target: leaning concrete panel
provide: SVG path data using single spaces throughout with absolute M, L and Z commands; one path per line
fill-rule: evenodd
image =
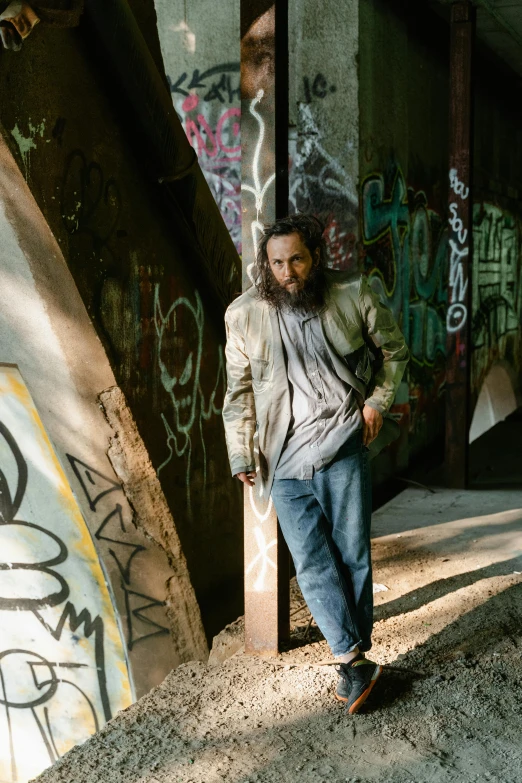
M 106 421 L 97 396 L 115 385 L 115 378 L 59 249 L 8 149 L 0 137 L 0 363 L 16 365 L 53 446 L 56 470 L 65 472 L 87 526 L 81 540 L 90 544 L 88 559 L 94 576 L 82 594 L 91 597 L 104 591 L 105 616 L 101 609 L 75 599 L 74 606 L 77 614 L 87 607 L 92 617 L 115 616 L 120 624 L 124 647 L 119 641 L 119 657 L 106 648 L 105 656 L 117 657 L 123 682 L 126 676 L 128 658 L 129 680 L 120 695 L 109 700 L 111 707 L 97 715 L 99 725 L 131 700 L 131 692 L 139 696 L 161 681 L 170 669 L 186 659 L 206 656 L 206 648 L 198 608 L 179 546 L 178 559 L 170 558 L 161 544 L 136 526 L 133 510 L 106 455 L 113 432 Z M 38 525 L 56 549 L 57 519 L 46 496 L 39 494 L 38 504 L 23 512 L 22 521 Z M 17 494 L 12 462 L 2 452 L 0 468 L 9 479 L 8 489 L 3 488 L 12 505 Z M 64 545 L 69 547 L 68 564 L 79 580 L 82 572 L 82 550 L 64 540 Z M 185 603 L 181 607 L 172 602 L 173 586 L 181 578 L 185 586 Z M 69 739 L 65 736 L 56 753 L 79 740 L 71 724 Z M 58 594 L 53 611 L 63 613 L 67 607 L 67 595 Z M 57 629 L 59 618 L 42 616 L 41 626 Z M 20 451 L 27 462 L 34 449 L 29 443 Z M 99 569 L 106 571 L 113 609 Z M 18 439 L 19 420 L 7 425 Z M 49 653 L 49 660 L 57 663 L 68 658 Z M 84 524 L 79 511 L 69 526 Z M 14 646 L 2 635 L 2 651 Z M 8 397 L 0 392 L 0 403 L 8 407 Z M 96 546 L 97 556 L 87 533 L 87 527 Z M 191 636 L 183 637 L 184 629 L 192 629 Z M 12 773 L 0 779 L 17 780 Z M 0 747 L 9 737 L 1 736 Z M 32 625 L 35 615 L 27 614 Z
M 117 385 L 123 391 L 175 521 L 209 639 L 242 611 L 241 486 L 230 477 L 221 414 L 225 383 L 223 349 L 225 338 L 222 311 L 198 272 L 199 247 L 176 201 L 167 200 L 150 161 L 148 144 L 141 144 L 110 79 L 110 69 L 100 56 L 85 14 L 77 31 L 37 27 L 20 52 L 3 52 L 0 73 L 0 120 L 13 153 L 37 203 L 59 245 L 104 351 L 104 362 L 76 362 L 76 372 L 104 376 L 87 380 L 97 392 Z M 130 4 L 154 53 L 158 50 L 153 0 L 131 0 Z M 90 445 L 81 453 L 69 452 L 90 466 Z M 198 67 L 201 76 L 204 64 L 195 62 L 188 79 Z M 225 142 L 224 119 L 220 138 L 226 147 L 235 145 Z M 234 136 L 234 116 L 229 114 L 231 131 Z M 106 372 L 105 355 L 114 374 Z M 134 557 L 131 574 L 141 555 Z M 64 308 L 59 302 L 54 317 Z M 98 472 L 112 475 L 99 465 Z M 200 88 L 201 101 L 208 94 Z M 197 121 L 198 108 L 191 114 Z M 208 76 L 209 90 L 214 77 Z M 219 97 L 211 100 L 217 108 Z

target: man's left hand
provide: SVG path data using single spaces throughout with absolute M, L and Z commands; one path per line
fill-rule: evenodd
M 363 444 L 367 446 L 376 438 L 383 424 L 383 417 L 381 413 L 375 409 L 365 404 L 362 411 L 363 421 Z

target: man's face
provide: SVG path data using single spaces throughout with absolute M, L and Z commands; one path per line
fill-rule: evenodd
M 295 295 L 304 288 L 305 282 L 318 259 L 313 259 L 306 245 L 298 233 L 293 233 L 288 235 L 273 237 L 267 242 L 267 253 L 270 267 L 277 283 L 291 295 Z M 317 257 L 320 252 L 316 251 Z

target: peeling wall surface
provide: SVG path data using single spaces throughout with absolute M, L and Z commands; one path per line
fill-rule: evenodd
M 230 475 L 220 412 L 225 388 L 223 349 L 225 340 L 222 313 L 193 261 L 200 252 L 174 199 L 168 205 L 147 155 L 147 148 L 100 52 L 93 45 L 85 18 L 78 29 L 62 30 L 38 26 L 19 52 L 3 51 L 0 84 L 3 96 L 0 118 L 13 154 L 63 254 L 112 369 L 113 379 L 98 391 L 116 385 L 122 389 L 174 519 L 209 638 L 242 612 L 242 568 L 241 489 Z M 187 112 L 197 125 L 206 105 L 219 113 L 208 117 L 215 134 L 222 114 L 237 105 L 226 89 L 214 98 L 204 99 L 222 73 L 202 77 L 197 92 L 202 105 Z M 158 65 L 163 69 L 153 0 L 129 3 Z M 208 160 L 237 154 L 237 130 L 233 112 L 219 124 L 220 153 Z M 116 492 L 88 511 L 98 527 L 120 501 Z M 206 69 L 204 58 L 168 72 L 173 84 L 187 71 L 189 81 Z M 141 610 L 138 596 L 129 596 L 139 615 L 153 617 L 158 609 Z M 224 73 L 234 92 L 238 85 L 237 67 Z M 231 52 L 221 54 L 213 64 L 239 61 Z M 93 468 L 88 453 L 71 450 L 72 455 Z M 141 555 L 137 554 L 131 563 L 130 577 L 141 570 L 135 567 Z M 182 16 L 167 21 L 165 29 L 184 20 Z M 182 33 L 169 31 L 176 42 L 183 41 Z M 131 517 L 124 515 L 123 524 L 128 531 Z M 73 488 L 82 491 L 77 478 L 73 475 Z

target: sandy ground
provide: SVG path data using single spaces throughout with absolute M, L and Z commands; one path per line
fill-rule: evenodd
M 292 647 L 275 660 L 249 658 L 240 651 L 220 665 L 185 664 L 170 674 L 161 686 L 113 719 L 100 733 L 75 749 L 37 779 L 41 783 L 187 783 L 316 782 L 463 783 L 488 780 L 497 783 L 522 783 L 522 488 L 468 491 L 409 489 L 374 514 L 374 580 L 389 589 L 376 594 L 374 646 L 370 657 L 388 666 L 362 712 L 351 717 L 333 697 L 337 676 L 332 665 L 317 665 L 331 657 L 306 608 L 295 611 L 303 603 L 295 583 L 292 592 L 293 614 Z

